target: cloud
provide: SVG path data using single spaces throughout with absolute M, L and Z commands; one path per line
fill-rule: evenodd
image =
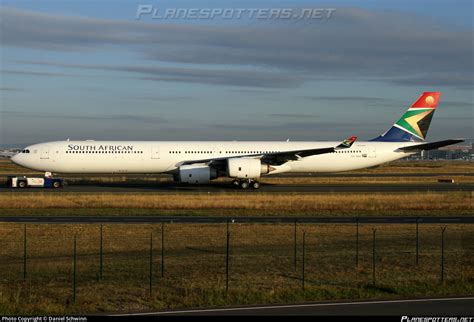
M 232 90 L 235 92 L 249 94 L 273 94 L 280 93 L 276 90 L 268 89 L 235 89 L 237 90 Z
M 0 91 L 9 91 L 13 92 L 24 91 L 26 90 L 22 88 L 12 87 L 0 87 Z
M 273 114 L 268 115 L 272 117 L 291 119 L 292 118 L 300 118 L 304 119 L 311 118 L 317 118 L 321 117 L 317 115 L 305 114 L 292 114 L 277 113 Z
M 146 96 L 129 96 L 127 97 L 123 97 L 123 99 L 129 100 L 133 100 L 159 102 L 166 101 L 164 102 L 184 101 L 193 100 L 194 98 L 190 96 L 172 96 L 166 97 Z
M 441 115 L 440 119 L 445 120 L 454 121 L 458 122 L 459 121 L 474 120 L 474 117 L 472 116 L 453 117 L 442 117 Z
M 351 103 L 355 103 L 368 105 L 373 106 L 391 106 L 403 104 L 403 101 L 399 100 L 382 98 L 362 96 L 301 96 L 297 98 L 300 98 L 311 101 L 325 101 L 332 102 Z
M 471 88 L 473 83 L 473 41 L 472 30 L 458 29 L 433 24 L 428 17 L 396 12 L 381 12 L 350 8 L 338 8 L 331 19 L 323 23 L 310 21 L 295 23 L 286 22 L 250 24 L 222 24 L 218 26 L 201 24 L 180 24 L 153 22 L 109 20 L 47 14 L 4 7 L 2 11 L 1 45 L 59 51 L 96 51 L 109 48 L 134 52 L 149 60 L 159 64 L 163 62 L 178 64 L 200 64 L 206 68 L 185 67 L 178 69 L 157 70 L 143 65 L 143 69 L 150 69 L 150 75 L 141 79 L 165 81 L 196 82 L 241 86 L 280 87 L 293 87 L 310 80 L 337 77 L 349 79 L 369 77 L 379 77 L 384 81 L 406 86 L 440 85 L 464 88 Z M 216 66 L 230 66 L 240 67 L 245 71 L 214 70 Z M 128 72 L 137 67 L 128 67 Z M 148 73 L 138 69 L 138 73 Z
M 2 41 L 3 45 L 36 49 L 40 49 L 60 51 L 89 51 L 101 47 L 114 44 L 117 45 L 123 45 L 137 42 L 140 38 L 139 30 L 130 23 L 111 20 L 94 19 L 70 16 L 55 15 L 17 9 L 12 7 L 2 7 L 1 12 L 2 22 L 1 29 Z
M 467 102 L 449 101 L 444 101 L 444 103 L 441 99 L 440 104 L 443 104 L 444 106 L 453 107 L 468 107 L 473 108 L 474 106 L 474 102 Z
M 23 118 L 34 119 L 38 118 L 51 119 L 57 119 L 68 120 L 72 119 L 76 120 L 97 121 L 133 121 L 142 123 L 146 123 L 161 124 L 166 123 L 166 120 L 160 117 L 153 116 L 149 115 L 134 115 L 114 114 L 100 115 L 102 114 L 94 115 L 75 115 L 52 113 L 40 112 L 42 113 L 34 112 L 27 112 L 6 110 L 4 111 L 0 111 L 0 115 L 3 117 L 10 117 Z
M 447 86 L 456 87 L 464 89 L 469 89 L 474 87 L 474 77 L 471 69 L 471 74 L 460 73 L 460 74 L 439 73 L 433 72 L 435 73 L 420 76 L 397 78 L 390 80 L 390 82 L 400 85 L 427 86 Z M 469 65 L 465 67 L 469 69 Z
M 0 71 L 4 74 L 10 74 L 23 75 L 34 76 L 59 77 L 70 77 L 75 75 L 62 73 L 42 72 L 31 71 L 17 70 L 12 70 L 6 69 L 8 70 L 2 70 Z
M 73 64 L 43 61 L 18 61 L 18 63 L 25 64 L 65 68 L 80 69 L 97 70 L 113 72 L 126 72 L 124 73 L 147 75 L 134 77 L 142 80 L 179 82 L 202 83 L 218 85 L 227 85 L 280 88 L 291 87 L 295 87 L 303 83 L 303 77 L 296 75 L 288 75 L 285 73 L 247 69 L 227 69 L 183 67 L 141 66 L 96 65 L 90 64 Z M 24 74 L 29 74 L 25 70 Z
M 329 122 L 321 120 L 317 122 L 282 122 L 263 125 L 261 124 L 239 124 L 215 123 L 207 125 L 209 128 L 218 129 L 221 136 L 227 138 L 241 140 L 247 139 L 254 140 L 256 136 L 263 140 L 285 140 L 289 137 L 295 140 L 341 140 L 356 132 L 360 139 L 376 137 L 381 133 L 388 128 L 387 124 L 380 124 L 374 123 L 371 125 L 379 125 L 380 129 L 372 129 L 367 127 L 367 124 L 360 124 L 352 122 L 345 122 L 341 121 L 335 122 Z M 336 131 L 339 133 L 336 136 L 330 131 Z

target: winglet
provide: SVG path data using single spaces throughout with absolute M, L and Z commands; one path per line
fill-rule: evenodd
M 342 143 L 338 145 L 335 149 L 341 149 L 350 148 L 357 139 L 357 137 L 355 136 L 351 136 L 343 141 Z

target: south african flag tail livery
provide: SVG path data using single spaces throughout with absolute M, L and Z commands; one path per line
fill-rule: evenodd
M 420 97 L 387 132 L 374 139 L 374 141 L 397 142 L 401 142 L 405 141 L 410 142 L 424 141 L 430 124 L 438 103 L 441 93 L 439 92 L 424 92 Z
M 424 142 L 433 116 L 440 98 L 441 94 L 440 92 L 424 92 L 389 130 L 378 137 L 370 141 L 386 142 Z M 465 141 L 462 139 L 451 139 L 447 140 L 439 141 L 428 143 L 418 144 L 399 148 L 400 151 L 407 152 L 414 152 L 424 150 L 430 150 Z

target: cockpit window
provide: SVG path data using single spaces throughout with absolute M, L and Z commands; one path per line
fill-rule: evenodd
M 30 150 L 29 149 L 25 149 L 24 151 L 23 149 L 21 153 L 30 153 Z

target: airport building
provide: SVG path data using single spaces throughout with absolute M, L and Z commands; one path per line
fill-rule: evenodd
M 471 142 L 466 144 L 460 145 L 447 146 L 437 149 L 438 150 L 423 151 L 407 158 L 407 159 L 412 160 L 474 160 L 474 149 Z

